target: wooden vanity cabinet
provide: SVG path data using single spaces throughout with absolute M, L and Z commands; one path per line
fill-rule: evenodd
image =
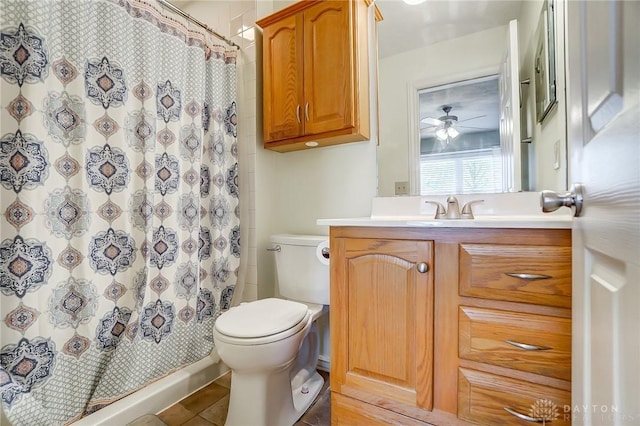
M 506 424 L 527 424 L 512 413 L 530 416 L 545 409 L 558 414 L 553 423 L 565 424 L 564 405 L 570 405 L 571 353 L 571 231 L 563 229 L 508 229 L 331 227 L 331 377 L 333 425 Z
M 315 141 L 322 146 L 370 139 L 369 58 L 368 6 L 372 2 L 363 0 L 351 1 L 328 1 L 309 0 L 301 1 L 258 21 L 258 25 L 263 28 L 263 114 L 264 148 L 282 152 L 308 148 L 304 142 Z

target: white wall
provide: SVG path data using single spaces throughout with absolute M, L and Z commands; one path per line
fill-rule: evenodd
M 466 36 L 427 46 L 382 59 L 379 64 L 380 82 L 379 88 L 380 104 L 380 141 L 378 149 L 379 196 L 393 196 L 395 192 L 394 181 L 409 181 L 409 115 L 408 110 L 409 100 L 408 95 L 410 86 L 423 84 L 423 88 L 460 80 L 462 75 L 469 79 L 469 73 L 475 70 L 492 70 L 495 75 L 501 62 L 505 43 L 506 26 L 501 26 Z

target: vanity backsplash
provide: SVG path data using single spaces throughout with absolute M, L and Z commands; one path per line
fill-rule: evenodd
M 540 192 L 521 192 L 517 193 L 475 194 L 454 195 L 458 200 L 461 206 L 469 202 L 477 200 L 485 200 L 481 203 L 474 203 L 473 212 L 476 217 L 488 216 L 547 217 L 555 219 L 566 218 L 571 219 L 571 211 L 567 209 L 560 209 L 552 213 L 543 213 L 540 206 Z M 431 196 L 381 197 L 375 197 L 372 202 L 371 218 L 404 217 L 410 217 L 425 216 L 425 218 L 434 218 L 436 211 L 436 205 L 426 201 L 431 201 L 446 205 L 448 195 L 435 195 Z

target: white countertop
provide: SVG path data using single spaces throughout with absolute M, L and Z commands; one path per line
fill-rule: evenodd
M 317 225 L 326 226 L 348 226 L 371 227 L 407 227 L 474 228 L 534 228 L 557 229 L 570 229 L 572 221 L 570 216 L 552 216 L 548 217 L 542 216 L 479 216 L 474 219 L 440 219 L 436 220 L 427 216 L 379 216 L 377 217 L 342 218 L 332 219 L 317 219 Z
M 474 219 L 434 219 L 436 207 L 429 201 L 436 201 L 446 205 L 446 196 L 377 197 L 373 199 L 371 215 L 366 217 L 318 219 L 316 223 L 321 226 L 399 227 L 484 228 L 541 228 L 570 229 L 572 225 L 572 215 L 570 209 L 560 209 L 552 213 L 542 213 L 539 201 L 540 197 L 539 193 L 530 192 L 524 193 L 489 194 L 475 195 L 459 195 L 460 209 L 465 202 L 482 198 L 483 202 L 473 206 Z

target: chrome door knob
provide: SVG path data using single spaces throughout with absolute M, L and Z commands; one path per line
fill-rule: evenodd
M 561 207 L 568 207 L 572 208 L 575 217 L 579 216 L 582 210 L 583 202 L 583 184 L 573 184 L 569 192 L 563 193 L 559 193 L 549 190 L 542 190 L 540 201 L 542 211 L 546 213 L 555 211 Z

